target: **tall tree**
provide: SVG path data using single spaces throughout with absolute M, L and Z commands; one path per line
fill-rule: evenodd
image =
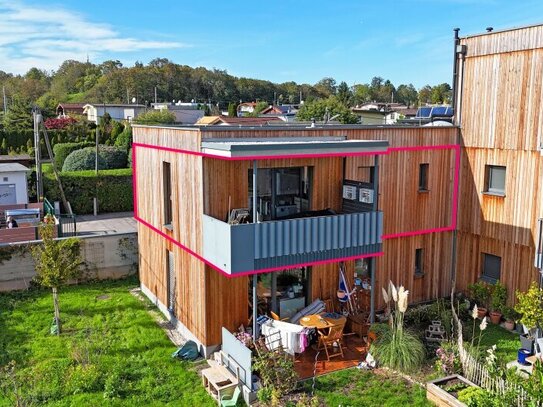
M 422 105 L 426 105 L 424 104 L 430 103 L 431 99 L 432 89 L 430 85 L 425 85 L 425 86 L 420 89 L 419 88 L 418 96 L 419 106 Z
M 358 117 L 351 112 L 350 109 L 340 102 L 336 96 L 331 96 L 326 99 L 320 99 L 306 103 L 301 107 L 297 114 L 298 119 L 307 121 L 313 119 L 320 121 L 325 121 L 336 116 L 335 119 L 344 124 L 354 124 L 359 122 Z
M 338 100 L 346 106 L 349 107 L 351 104 L 353 95 L 351 90 L 347 84 L 347 83 L 343 81 L 338 85 L 337 90 L 337 96 Z
M 333 95 L 336 94 L 336 80 L 330 77 L 325 77 L 315 84 L 314 87 L 321 97 L 325 97 L 325 98 Z
M 28 101 L 18 98 L 14 98 L 9 106 L 7 114 L 3 117 L 3 127 L 8 132 L 15 131 L 32 130 L 33 128 L 32 106 Z
M 402 84 L 397 87 L 395 100 L 406 105 L 406 106 L 410 107 L 416 104 L 418 96 L 417 90 L 415 88 L 412 84 L 404 85 L 406 84 Z

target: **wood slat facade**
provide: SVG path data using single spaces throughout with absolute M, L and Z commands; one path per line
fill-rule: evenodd
M 462 166 L 461 170 L 457 270 L 458 289 L 465 290 L 468 284 L 478 280 L 482 272 L 483 252 L 501 257 L 501 281 L 507 285 L 510 303 L 514 301 L 516 289 L 525 290 L 531 281 L 537 281 L 538 273 L 534 266 L 534 260 L 537 230 L 537 219 L 543 215 L 541 194 L 543 164 L 540 148 L 542 144 L 543 120 L 543 26 L 539 25 L 463 38 L 460 43 L 466 47 L 466 55 L 459 63 L 461 78 L 458 95 L 460 103 L 461 114 Z M 505 196 L 484 195 L 487 165 L 506 166 Z
M 140 147 L 136 147 L 137 215 L 156 229 L 197 253 L 202 253 L 201 213 L 223 220 L 229 208 L 247 207 L 249 186 L 248 173 L 253 163 L 248 161 L 229 161 Z M 249 312 L 249 277 L 228 278 L 140 222 L 138 229 L 140 242 L 140 277 L 142 284 L 162 304 L 167 304 L 167 250 L 174 252 L 177 290 L 174 313 L 178 320 L 205 346 L 219 345 L 222 325 L 233 331 L 241 324 L 247 325 Z M 454 153 L 452 149 L 420 151 L 395 151 L 379 158 L 379 209 L 384 211 L 386 234 L 450 226 L 453 190 Z M 396 128 L 334 127 L 322 129 L 235 129 L 177 129 L 135 126 L 133 142 L 198 152 L 200 141 L 205 138 L 256 137 L 346 136 L 351 139 L 388 140 L 392 147 L 405 147 L 453 145 L 457 138 L 457 128 Z M 451 231 L 390 239 L 383 242 L 384 255 L 377 260 L 376 287 L 377 306 L 381 308 L 380 288 L 390 280 L 406 286 L 412 294 L 411 299 L 418 302 L 447 295 L 450 290 L 450 269 Z M 331 208 L 340 212 L 343 178 L 362 181 L 368 174 L 362 167 L 373 166 L 374 156 L 363 157 L 263 160 L 258 162 L 259 168 L 313 166 L 312 210 Z M 335 298 L 338 285 L 339 263 L 312 266 L 310 301 L 318 297 Z M 163 160 L 172 163 L 172 189 L 174 197 L 173 232 L 163 227 L 161 170 Z M 429 163 L 429 193 L 418 192 L 418 172 L 420 163 Z M 414 277 L 415 249 L 424 248 L 424 276 Z M 355 262 L 349 260 L 346 264 L 347 279 L 352 282 Z

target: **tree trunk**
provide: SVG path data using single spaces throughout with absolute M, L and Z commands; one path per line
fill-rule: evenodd
M 56 287 L 53 287 L 52 290 L 53 294 L 54 306 L 54 314 L 55 322 L 57 326 L 58 330 L 57 331 L 57 335 L 60 335 L 61 328 L 60 315 L 59 305 L 58 298 L 58 292 Z

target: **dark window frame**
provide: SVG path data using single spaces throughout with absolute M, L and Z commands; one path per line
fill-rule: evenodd
M 500 281 L 501 277 L 501 263 L 502 257 L 498 256 L 488 253 L 482 252 L 481 271 L 480 279 L 486 282 L 491 284 L 495 284 L 496 282 Z M 495 266 L 496 263 L 492 264 L 492 262 L 497 262 L 499 267 L 497 271 L 495 270 L 488 270 L 488 267 Z
M 505 196 L 507 170 L 506 166 L 498 165 L 490 165 L 486 164 L 485 167 L 485 178 L 484 193 L 490 195 L 501 196 Z M 503 170 L 504 173 L 503 178 L 503 187 L 500 188 L 493 184 L 496 179 L 496 175 L 494 174 L 494 170 Z
M 429 181 L 428 177 L 429 173 L 429 163 L 422 163 L 420 164 L 419 165 L 419 172 L 418 191 L 421 192 L 428 192 L 429 190 L 429 186 L 428 188 Z
M 422 248 L 417 248 L 415 251 L 414 273 L 415 278 L 416 277 L 420 277 L 424 276 L 424 249 Z
M 168 228 L 172 230 L 173 214 L 172 189 L 171 170 L 171 163 L 164 161 L 162 163 L 163 194 L 163 225 Z

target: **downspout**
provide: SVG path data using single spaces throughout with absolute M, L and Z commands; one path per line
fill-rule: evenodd
M 376 287 L 375 287 L 377 267 L 377 258 L 373 256 L 370 260 L 371 272 L 371 279 L 370 302 L 370 323 L 374 324 L 375 320 L 375 293 Z M 379 189 L 379 157 L 377 154 L 374 158 L 374 194 L 373 211 L 377 212 L 379 207 L 378 205 Z
M 252 321 L 253 339 L 255 343 L 257 339 L 257 307 L 258 303 L 257 294 L 257 274 L 253 274 L 252 279 L 252 292 L 253 314 Z M 253 185 L 253 224 L 257 224 L 257 214 L 258 216 L 257 207 L 257 161 L 253 159 L 253 177 L 252 181 Z

